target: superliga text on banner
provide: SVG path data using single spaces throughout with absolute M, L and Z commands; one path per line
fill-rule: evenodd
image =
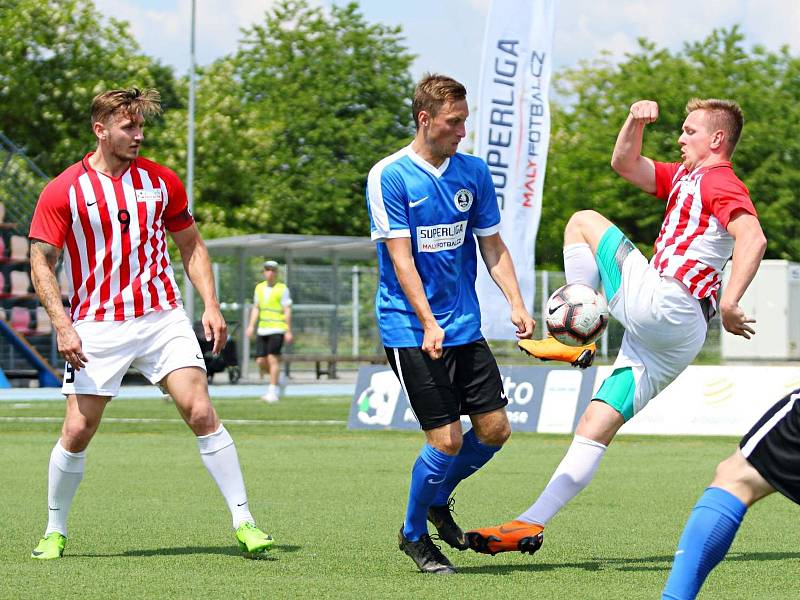
M 500 232 L 509 249 L 519 281 L 521 293 L 527 308 L 531 312 L 535 290 L 535 243 L 541 212 L 542 193 L 550 133 L 549 88 L 556 0 L 492 0 L 486 30 L 479 91 L 478 122 L 476 129 L 476 154 L 484 159 L 490 168 L 501 214 Z M 514 330 L 497 307 L 506 301 L 482 264 L 478 269 L 476 286 L 482 313 L 482 332 L 487 339 L 514 339 Z

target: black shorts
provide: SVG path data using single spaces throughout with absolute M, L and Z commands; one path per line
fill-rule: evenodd
M 278 334 L 261 335 L 257 336 L 256 357 L 262 357 L 268 355 L 280 355 L 282 349 L 284 338 L 284 333 L 276 333 Z
M 742 439 L 739 447 L 748 461 L 771 486 L 794 502 L 800 504 L 800 387 L 782 399 L 768 410 Z
M 485 340 L 480 340 L 460 346 L 445 347 L 441 358 L 435 361 L 418 347 L 394 348 L 385 348 L 389 363 L 397 376 L 409 400 L 412 409 L 423 430 L 430 430 L 459 420 L 462 414 L 469 415 L 489 412 L 506 406 L 508 402 L 503 389 L 502 381 L 497 364 Z

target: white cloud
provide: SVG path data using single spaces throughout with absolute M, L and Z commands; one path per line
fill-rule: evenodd
M 636 2 L 624 0 L 560 0 L 558 9 L 554 53 L 557 66 L 573 65 L 581 59 L 590 59 L 601 50 L 609 50 L 617 58 L 622 58 L 625 53 L 638 49 L 637 38 L 644 37 L 662 47 L 679 50 L 684 43 L 705 39 L 714 29 L 731 27 L 738 23 L 744 35 L 746 48 L 759 43 L 774 49 L 787 42 L 798 48 L 797 33 L 800 29 L 800 4 L 794 0 L 655 0 L 648 2 Z
M 605 49 L 618 59 L 638 48 L 636 38 L 645 37 L 659 45 L 678 51 L 684 42 L 704 39 L 715 28 L 741 24 L 747 46 L 762 44 L 773 50 L 784 44 L 790 44 L 795 51 L 800 47 L 800 2 L 792 0 L 559 0 L 554 47 L 555 67 L 575 65 L 580 59 L 592 59 Z M 477 81 L 482 37 L 491 0 L 426 0 L 405 0 L 401 5 L 383 0 L 360 0 L 361 9 L 367 19 L 402 24 L 410 51 L 419 55 L 414 68 L 416 77 L 424 68 L 452 72 L 468 82 Z M 183 74 L 188 68 L 191 0 L 158 1 L 154 0 L 94 0 L 99 11 L 130 22 L 132 33 L 146 52 L 173 66 Z M 206 64 L 236 50 L 241 28 L 263 20 L 263 16 L 278 0 L 197 0 L 196 56 L 199 64 Z M 334 1 L 341 5 L 346 0 L 315 0 L 315 4 L 328 6 Z
M 469 0 L 469 4 L 471 4 L 475 9 L 484 14 L 484 15 L 488 13 L 488 10 L 492 0 Z
M 99 13 L 130 22 L 131 32 L 145 52 L 176 68 L 181 73 L 187 72 L 189 63 L 191 18 L 191 0 L 178 0 L 173 3 L 154 3 L 164 8 L 143 8 L 125 0 L 94 0 Z M 265 12 L 276 4 L 278 0 L 201 0 L 196 3 L 195 53 L 197 64 L 207 64 L 224 55 L 234 52 L 241 37 L 240 29 L 262 20 Z
M 797 35 L 800 31 L 800 3 L 793 1 L 772 0 L 763 3 L 747 2 L 743 12 L 742 20 L 754 34 L 752 41 L 760 44 L 772 50 L 776 50 L 785 44 L 789 46 L 796 54 L 800 48 L 800 40 Z

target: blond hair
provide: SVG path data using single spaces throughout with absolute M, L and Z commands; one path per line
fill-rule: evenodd
M 418 83 L 415 90 L 412 103 L 412 112 L 416 128 L 419 129 L 419 112 L 424 111 L 429 113 L 431 117 L 435 117 L 440 108 L 446 103 L 466 99 L 466 88 L 459 82 L 449 77 L 438 74 L 426 74 Z
M 720 130 L 724 131 L 729 155 L 733 154 L 742 132 L 744 122 L 743 113 L 739 105 L 734 101 L 714 98 L 706 99 L 693 98 L 686 105 L 687 114 L 697 110 L 705 110 L 708 114 L 708 128 L 713 131 Z
M 155 89 L 145 89 L 132 88 L 112 90 L 101 93 L 94 97 L 91 107 L 91 115 L 92 123 L 100 122 L 105 124 L 110 117 L 120 112 L 130 115 L 140 114 L 145 118 L 159 115 L 161 111 L 161 102 L 160 93 Z

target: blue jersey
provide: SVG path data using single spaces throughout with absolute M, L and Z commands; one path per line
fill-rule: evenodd
M 377 163 L 368 174 L 367 201 L 371 224 L 371 236 L 377 243 L 380 278 L 376 299 L 376 311 L 384 347 L 421 347 L 424 335 L 422 326 L 398 281 L 385 241 L 387 238 L 410 237 L 413 258 L 432 312 L 439 326 L 445 331 L 443 346 L 461 345 L 481 339 L 481 317 L 475 286 L 477 264 L 475 236 L 487 236 L 499 232 L 500 215 L 493 183 L 487 166 L 480 158 L 458 153 L 446 160 L 437 168 L 425 161 L 408 146 Z

